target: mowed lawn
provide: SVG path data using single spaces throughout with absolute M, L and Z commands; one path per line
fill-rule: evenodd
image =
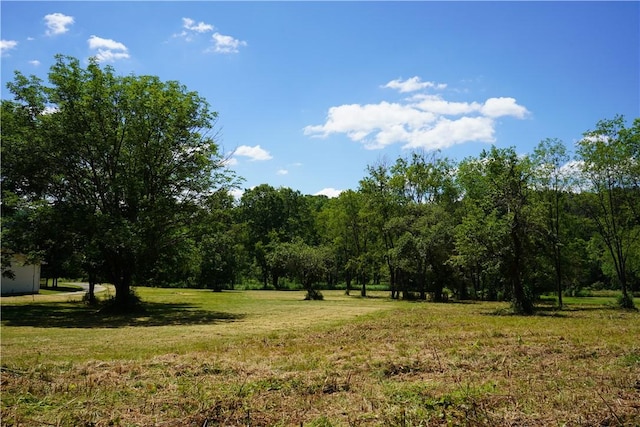
M 1 361 L 2 426 L 303 426 L 381 426 L 454 425 L 487 426 L 640 425 L 640 313 L 614 309 L 607 305 L 615 299 L 571 299 L 567 310 L 540 309 L 534 317 L 507 316 L 505 303 L 435 303 L 390 301 L 387 293 L 372 293 L 370 298 L 348 297 L 341 291 L 324 291 L 325 301 L 303 301 L 303 292 L 247 291 L 212 292 L 203 290 L 138 288 L 137 292 L 148 305 L 145 313 L 129 316 L 108 316 L 62 295 L 2 298 Z

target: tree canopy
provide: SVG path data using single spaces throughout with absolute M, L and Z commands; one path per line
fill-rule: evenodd
M 184 225 L 215 191 L 230 183 L 229 176 L 214 173 L 224 167 L 212 133 L 216 115 L 204 99 L 175 81 L 163 82 L 152 76 L 118 76 L 111 67 L 101 67 L 93 58 L 85 69 L 76 58 L 57 56 L 46 84 L 34 77 L 28 78 L 17 72 L 14 82 L 7 85 L 15 97 L 15 101 L 2 101 L 3 126 L 9 122 L 9 131 L 3 129 L 3 193 L 17 195 L 20 201 L 42 200 L 56 210 L 65 206 L 75 211 L 74 226 L 85 245 L 93 247 L 84 256 L 99 256 L 103 274 L 116 288 L 116 299 L 121 306 L 126 306 L 132 283 L 148 283 L 155 279 L 162 252 L 174 247 L 189 234 Z
M 47 261 L 43 271 L 48 277 L 83 276 L 91 282 L 106 281 L 116 285 L 115 307 L 129 309 L 132 286 L 183 286 L 208 288 L 218 291 L 239 285 L 278 289 L 300 286 L 310 299 L 321 298 L 320 287 L 357 286 L 363 298 L 371 286 L 388 289 L 392 298 L 445 300 L 470 298 L 511 301 L 513 312 L 530 314 L 540 294 L 554 292 L 561 307 L 563 295 L 594 286 L 621 289 L 623 307 L 633 307 L 633 292 L 640 289 L 640 118 L 628 128 L 623 117 L 603 120 L 579 142 L 573 162 L 563 141 L 552 138 L 541 141 L 531 155 L 518 155 L 514 148 L 491 148 L 457 163 L 436 152 L 411 152 L 392 161 L 385 160 L 369 166 L 356 189 L 345 190 L 336 198 L 304 195 L 294 189 L 263 184 L 246 190 L 238 200 L 230 192 L 242 180 L 229 170 L 215 140 L 216 114 L 202 97 L 175 81 L 164 82 L 153 76 L 118 76 L 114 69 L 91 60 L 85 68 L 74 58 L 58 55 L 46 81 L 17 73 L 8 86 L 15 99 L 2 101 L 2 222 L 3 272 L 7 253 L 18 252 Z

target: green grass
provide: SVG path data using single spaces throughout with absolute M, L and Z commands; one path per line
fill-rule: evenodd
M 567 309 L 560 311 L 546 305 L 533 316 L 500 315 L 508 305 L 500 303 L 444 304 L 390 301 L 385 293 L 372 293 L 373 298 L 346 297 L 342 291 L 324 291 L 325 301 L 303 301 L 304 292 L 242 291 L 217 293 L 201 290 L 139 288 L 137 292 L 147 304 L 147 313 L 129 316 L 109 316 L 62 296 L 47 296 L 35 301 L 22 298 L 2 298 L 2 425 L 125 426 L 172 425 L 312 425 L 323 426 L 378 425 L 399 426 L 424 425 L 639 425 L 640 417 L 640 313 L 613 309 L 606 300 L 600 304 L 569 300 Z
M 82 360 L 139 359 L 167 353 L 181 353 L 218 346 L 217 342 L 212 343 L 205 338 L 213 334 L 219 340 L 263 333 L 279 333 L 302 327 L 310 327 L 351 318 L 394 306 L 385 299 L 355 299 L 346 297 L 337 291 L 324 301 L 303 302 L 304 292 L 243 291 L 230 291 L 215 293 L 207 290 L 138 288 L 137 293 L 145 302 L 146 312 L 133 315 L 100 314 L 95 308 L 79 303 L 79 298 L 61 297 L 61 302 L 51 298 L 35 303 L 27 297 L 14 298 L 12 302 L 3 301 L 2 357 L 6 361 L 15 358 L 23 364 L 37 363 L 41 358 L 38 352 L 29 351 L 33 338 L 43 342 L 42 351 L 48 361 Z

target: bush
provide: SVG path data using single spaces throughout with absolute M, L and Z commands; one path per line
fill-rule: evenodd
M 634 303 L 632 294 L 628 293 L 626 294 L 622 294 L 617 298 L 617 302 L 618 306 L 624 309 L 631 309 L 636 310 L 635 304 Z
M 316 289 L 308 289 L 305 298 L 305 300 L 323 300 L 324 298 L 323 294 L 318 290 Z
M 105 301 L 99 311 L 103 313 L 117 314 L 128 313 L 144 313 L 145 309 L 141 298 L 137 295 L 133 289 L 131 289 L 125 305 L 115 299 L 115 296 L 111 297 Z

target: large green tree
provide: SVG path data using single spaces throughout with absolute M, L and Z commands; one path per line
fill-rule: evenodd
M 316 241 L 315 217 L 310 207 L 310 203 L 319 201 L 286 187 L 275 188 L 267 184 L 261 184 L 244 192 L 241 198 L 239 206 L 240 218 L 246 229 L 246 248 L 258 268 L 263 287 L 267 287 L 270 275 L 276 288 L 281 274 L 281 268 L 272 269 L 269 260 L 269 253 L 274 250 L 279 243 L 291 242 L 298 238 L 310 243 Z
M 598 121 L 595 130 L 586 132 L 583 139 L 578 144 L 578 158 L 582 163 L 582 170 L 586 179 L 585 186 L 595 200 L 589 212 L 597 227 L 598 232 L 615 270 L 615 278 L 619 283 L 622 293 L 622 306 L 627 307 L 634 307 L 632 295 L 629 291 L 629 259 L 636 258 L 635 254 L 640 236 L 640 119 L 636 119 L 630 128 L 625 127 L 625 120 L 623 116 L 617 116 L 612 119 Z
M 519 157 L 513 148 L 501 149 L 494 147 L 487 151 L 483 151 L 478 159 L 468 159 L 460 166 L 459 179 L 465 192 L 465 202 L 473 207 L 468 209 L 466 216 L 476 217 L 462 222 L 466 225 L 476 223 L 492 233 L 478 238 L 486 244 L 476 250 L 493 253 L 494 259 L 499 262 L 497 266 L 505 283 L 505 293 L 510 296 L 514 313 L 527 314 L 533 312 L 534 290 L 530 278 L 530 274 L 533 267 L 532 258 L 533 251 L 531 238 L 535 233 L 531 209 L 531 167 L 529 159 Z M 458 250 L 474 252 L 474 248 L 468 244 L 475 240 L 464 240 L 457 242 Z M 462 259 L 471 263 L 477 262 L 478 258 L 468 253 L 464 254 Z
M 175 81 L 164 82 L 153 76 L 120 76 L 109 66 L 103 67 L 93 58 L 85 68 L 75 58 L 59 55 L 50 70 L 47 84 L 34 77 L 28 78 L 17 72 L 14 82 L 7 84 L 16 99 L 3 105 L 3 112 L 7 110 L 20 118 L 17 125 L 3 131 L 3 183 L 8 182 L 7 190 L 24 198 L 44 200 L 51 203 L 62 201 L 86 214 L 84 221 L 92 225 L 83 236 L 99 254 L 104 274 L 116 287 L 116 306 L 125 310 L 129 306 L 132 284 L 149 282 L 148 276 L 163 253 L 187 237 L 186 226 L 202 202 L 217 186 L 230 184 L 212 134 L 216 116 L 202 97 Z M 40 163 L 34 167 L 34 158 Z
M 333 248 L 337 262 L 337 266 L 346 283 L 346 294 L 350 293 L 352 281 L 355 280 L 360 287 L 362 296 L 366 297 L 366 286 L 368 279 L 371 275 L 369 271 L 371 266 L 367 262 L 367 252 L 370 245 L 370 234 L 366 223 L 363 219 L 364 198 L 362 194 L 351 190 L 343 191 L 338 197 L 329 200 L 320 213 L 318 222 L 323 236 L 328 245 Z

